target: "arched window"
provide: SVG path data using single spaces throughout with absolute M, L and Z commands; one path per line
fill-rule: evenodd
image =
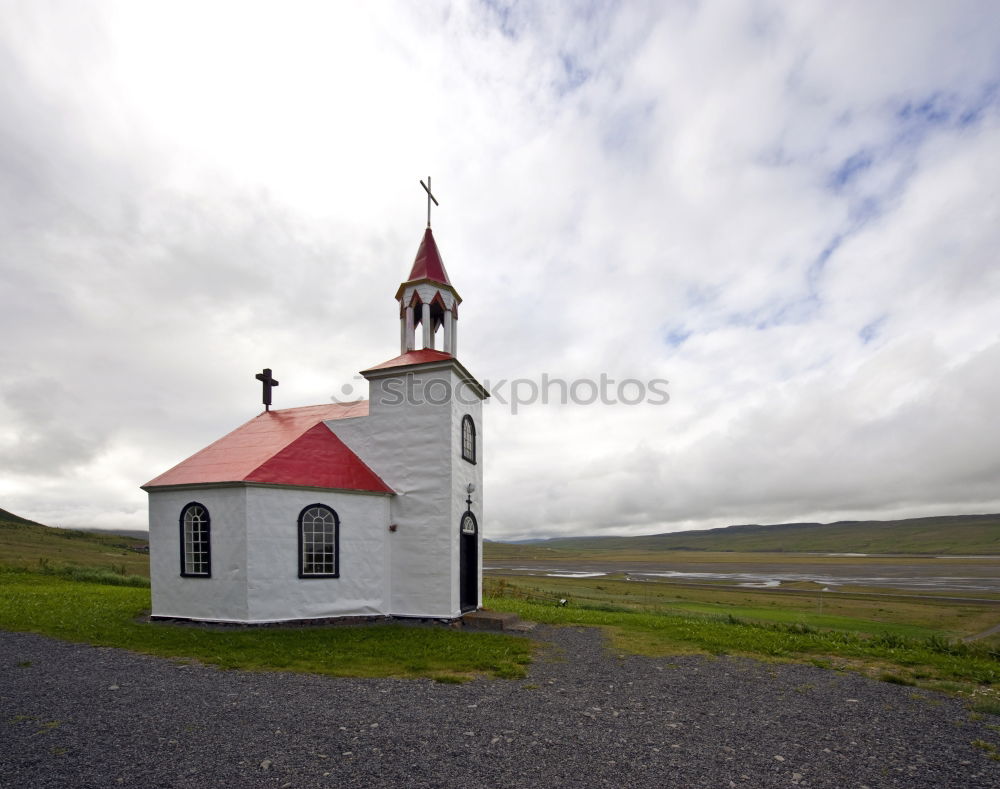
M 460 528 L 463 535 L 469 535 L 476 536 L 478 529 L 477 520 L 471 511 L 467 511 L 463 515 Z
M 462 455 L 463 459 L 471 463 L 476 463 L 476 431 L 474 423 L 470 415 L 465 415 L 462 420 Z
M 321 504 L 313 504 L 303 509 L 298 517 L 299 555 L 299 578 L 339 577 L 339 518 L 331 508 Z
M 184 577 L 211 577 L 210 546 L 210 517 L 207 508 L 199 503 L 193 502 L 188 504 L 182 509 L 180 517 L 180 574 Z

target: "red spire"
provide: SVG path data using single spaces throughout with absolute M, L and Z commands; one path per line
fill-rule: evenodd
M 436 244 L 430 227 L 426 228 L 407 282 L 411 282 L 419 280 L 427 280 L 452 287 Z

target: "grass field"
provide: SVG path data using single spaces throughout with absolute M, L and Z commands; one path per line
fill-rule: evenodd
M 911 637 L 937 636 L 959 638 L 980 632 L 1000 622 L 1000 606 L 944 601 L 918 596 L 889 598 L 849 592 L 822 593 L 817 586 L 811 593 L 790 595 L 774 589 L 737 589 L 703 586 L 691 587 L 666 581 L 627 581 L 621 576 L 593 578 L 555 578 L 543 576 L 499 576 L 484 578 L 484 593 L 494 596 L 513 596 L 528 600 L 551 601 L 564 598 L 578 606 L 610 605 L 635 611 L 701 614 L 722 617 L 730 615 L 762 623 L 791 624 L 875 635 L 890 634 Z
M 143 541 L 123 536 L 53 528 L 27 522 L 0 521 L 0 566 L 57 571 L 69 568 L 101 569 L 121 575 L 149 576 L 148 555 L 128 548 L 143 545 Z
M 0 629 L 39 633 L 67 640 L 103 646 L 113 646 L 180 660 L 196 660 L 223 668 L 295 671 L 353 677 L 430 677 L 442 681 L 460 681 L 477 674 L 515 678 L 523 676 L 530 657 L 531 643 L 524 639 L 500 634 L 470 633 L 439 626 L 413 626 L 394 624 L 330 627 L 219 628 L 138 621 L 150 607 L 149 589 L 77 581 L 16 570 L 0 570 Z

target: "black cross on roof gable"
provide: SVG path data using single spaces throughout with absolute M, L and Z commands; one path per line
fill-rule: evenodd
M 278 386 L 279 382 L 273 378 L 271 368 L 264 368 L 262 372 L 255 375 L 255 379 L 262 382 L 262 397 L 265 410 L 269 411 L 272 400 L 272 388 Z

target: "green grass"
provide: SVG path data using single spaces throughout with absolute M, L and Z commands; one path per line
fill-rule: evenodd
M 150 588 L 150 580 L 147 576 L 130 574 L 126 565 L 111 565 L 107 567 L 84 567 L 73 564 L 57 564 L 40 558 L 36 567 L 30 568 L 17 565 L 4 568 L 6 572 L 14 574 L 33 574 L 58 577 L 71 580 L 109 585 Z
M 70 641 L 123 648 L 165 657 L 194 660 L 227 669 L 280 670 L 357 677 L 429 677 L 444 681 L 461 681 L 480 674 L 509 678 L 522 678 L 530 658 L 531 643 L 525 639 L 499 634 L 469 633 L 442 627 L 423 627 L 394 624 L 316 627 L 220 628 L 137 621 L 150 608 L 150 589 L 76 581 L 56 576 L 0 569 L 0 629 L 34 632 Z
M 36 570 L 43 566 L 97 568 L 125 575 L 149 576 L 148 555 L 130 549 L 144 544 L 143 540 L 112 534 L 103 534 L 49 527 L 27 522 L 0 521 L 0 566 L 17 567 Z
M 552 578 L 541 576 L 494 576 L 485 578 L 484 591 L 491 596 L 511 596 L 539 600 L 567 599 L 582 606 L 615 605 L 624 610 L 716 616 L 732 615 L 746 620 L 777 624 L 795 624 L 873 635 L 889 634 L 917 638 L 936 636 L 963 637 L 982 631 L 1000 621 L 1000 610 L 995 605 L 958 603 L 926 598 L 922 596 L 888 598 L 848 592 L 800 594 L 789 594 L 776 589 L 745 589 L 688 587 L 669 581 L 626 581 L 619 577 L 579 578 Z
M 742 619 L 780 624 L 795 624 L 824 629 L 878 635 L 888 633 L 910 637 L 930 637 L 940 632 L 935 629 L 918 625 L 873 621 L 847 616 L 839 616 L 779 608 L 771 608 L 747 606 L 735 606 L 719 603 L 678 602 L 665 605 L 671 611 L 719 616 L 732 615 Z
M 1000 716 L 1000 699 L 983 699 L 974 701 L 971 705 L 971 709 L 975 712 L 981 714 L 986 714 L 996 716 Z
M 570 605 L 565 607 L 504 597 L 488 599 L 488 605 L 498 610 L 514 612 L 527 619 L 551 624 L 597 626 L 609 631 L 615 648 L 655 656 L 690 653 L 720 655 L 727 654 L 769 659 L 807 660 L 811 658 L 832 659 L 830 665 L 851 668 L 866 667 L 873 672 L 895 667 L 901 679 L 932 681 L 957 681 L 971 686 L 1000 684 L 1000 653 L 987 648 L 950 641 L 940 636 L 920 639 L 891 634 L 869 637 L 860 634 L 818 630 L 805 625 L 749 622 L 733 616 L 723 617 L 629 611 L 612 605 L 586 607 Z

